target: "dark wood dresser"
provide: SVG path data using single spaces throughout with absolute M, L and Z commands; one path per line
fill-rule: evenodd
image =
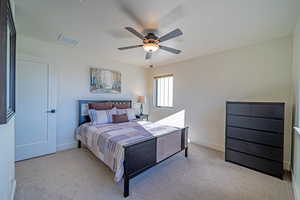
M 244 102 L 230 102 L 232 101 L 226 103 L 226 127 L 225 156 L 225 160 L 234 163 L 280 178 L 283 178 L 283 156 L 284 134 L 284 103 Z

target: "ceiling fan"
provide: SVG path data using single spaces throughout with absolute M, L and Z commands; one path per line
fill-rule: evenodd
M 153 52 L 158 51 L 156 50 L 161 49 L 169 52 L 171 53 L 178 54 L 182 51 L 170 47 L 162 46 L 164 45 L 159 45 L 159 43 L 166 41 L 179 36 L 184 34 L 183 33 L 179 28 L 178 30 L 178 28 L 168 33 L 161 37 L 157 37 L 154 33 L 149 33 L 145 36 L 134 29 L 135 28 L 129 27 L 125 27 L 126 31 L 127 30 L 139 38 L 143 41 L 143 44 L 139 45 L 135 45 L 131 46 L 117 48 L 120 50 L 124 50 L 141 47 L 146 51 L 146 55 L 145 58 L 146 60 L 151 58 Z

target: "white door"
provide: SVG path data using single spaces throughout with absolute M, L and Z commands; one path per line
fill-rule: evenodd
M 55 77 L 53 69 L 49 64 L 41 63 L 33 61 L 19 60 L 17 62 L 16 77 L 16 160 L 18 161 L 56 152 L 56 126 L 55 95 L 55 85 L 54 83 Z

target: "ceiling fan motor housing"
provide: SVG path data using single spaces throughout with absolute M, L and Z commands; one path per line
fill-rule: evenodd
M 144 45 L 145 44 L 150 43 L 155 43 L 155 44 L 159 42 L 159 38 L 153 33 L 148 33 L 143 40 Z

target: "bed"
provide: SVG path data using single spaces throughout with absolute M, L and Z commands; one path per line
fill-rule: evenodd
M 188 136 L 188 127 L 181 128 L 145 121 L 132 120 L 127 122 L 119 123 L 96 124 L 92 124 L 88 113 L 89 105 L 97 103 L 104 103 L 109 102 L 115 107 L 126 107 L 131 108 L 133 103 L 129 100 L 79 100 L 79 126 L 76 130 L 76 138 L 78 141 L 78 148 L 81 148 L 82 144 L 88 148 L 94 155 L 105 163 L 114 173 L 114 181 L 119 182 L 123 177 L 124 181 L 124 197 L 129 197 L 129 184 L 131 179 L 148 169 L 176 154 L 182 151 L 185 151 L 185 157 L 188 157 L 188 144 L 187 140 Z

